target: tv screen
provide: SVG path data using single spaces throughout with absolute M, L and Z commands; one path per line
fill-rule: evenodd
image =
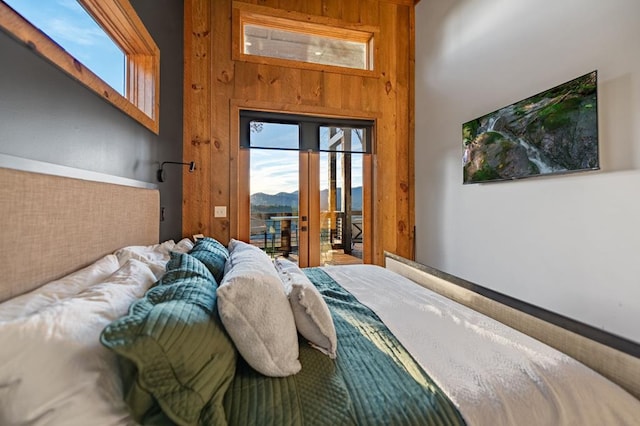
M 599 169 L 597 102 L 597 71 L 585 75 L 463 124 L 463 180 L 464 184 L 515 179 L 528 177 Z

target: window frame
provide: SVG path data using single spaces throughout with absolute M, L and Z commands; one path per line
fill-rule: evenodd
M 128 0 L 77 0 L 94 19 L 124 52 L 126 68 L 125 83 L 125 96 L 123 96 L 60 46 L 42 31 L 33 25 L 3 1 L 0 0 L 0 29 L 24 44 L 100 96 L 156 134 L 159 134 L 159 106 L 160 50 L 131 5 Z
M 302 69 L 307 69 L 373 77 L 377 75 L 375 56 L 375 40 L 379 33 L 379 28 L 374 26 L 359 24 L 349 24 L 342 21 L 324 17 L 304 14 L 234 1 L 232 15 L 233 23 L 232 46 L 232 59 L 240 61 Z M 315 36 L 329 37 L 348 41 L 363 42 L 367 44 L 367 55 L 368 69 L 355 68 L 264 56 L 254 55 L 244 53 L 244 24 L 256 25 L 267 28 L 295 32 Z
M 306 152 L 339 152 L 359 154 L 373 154 L 373 133 L 375 124 L 373 120 L 350 118 L 335 118 L 289 113 L 276 113 L 263 111 L 240 109 L 239 114 L 239 145 L 241 149 L 255 149 L 290 150 Z M 298 126 L 300 135 L 299 140 L 300 145 L 298 149 L 282 148 L 268 148 L 251 146 L 250 125 L 254 121 L 259 121 L 280 124 L 290 124 Z M 356 128 L 367 130 L 364 134 L 363 147 L 362 151 L 339 151 L 320 149 L 320 128 L 330 126 Z

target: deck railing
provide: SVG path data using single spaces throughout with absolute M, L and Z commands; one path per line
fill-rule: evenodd
M 298 224 L 299 219 L 297 213 L 287 212 L 251 212 L 251 227 L 250 242 L 263 250 L 273 257 L 297 252 L 299 243 Z M 351 226 L 349 233 L 344 232 L 346 220 L 344 212 L 330 212 L 322 211 L 321 216 L 321 245 L 330 244 L 332 249 L 343 249 L 349 253 L 353 245 L 362 242 L 362 211 L 353 211 L 350 222 Z

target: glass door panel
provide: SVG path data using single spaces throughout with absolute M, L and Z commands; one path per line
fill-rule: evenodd
M 331 127 L 320 127 L 320 146 L 329 152 L 322 152 L 320 156 L 320 264 L 362 263 L 364 247 L 363 205 L 364 206 L 363 188 L 364 154 L 360 153 L 363 146 L 363 135 L 364 129 L 359 129 Z
M 284 256 L 295 262 L 298 262 L 299 246 L 298 218 L 299 214 L 299 151 L 270 150 L 262 149 L 250 149 L 250 242 L 268 253 L 271 257 Z
M 239 167 L 242 171 L 239 183 L 239 198 L 240 238 L 262 249 L 272 257 L 284 256 L 304 267 L 331 264 L 363 263 L 371 261 L 371 221 L 369 214 L 371 203 L 370 183 L 372 179 L 371 152 L 371 124 L 351 127 L 336 123 L 313 122 L 308 118 L 301 118 L 302 122 L 285 122 L 286 117 L 266 115 L 274 121 L 263 119 L 258 113 L 241 115 L 241 125 Z

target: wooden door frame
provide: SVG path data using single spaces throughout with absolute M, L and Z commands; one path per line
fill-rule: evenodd
M 298 231 L 300 235 L 304 231 L 301 231 L 303 225 L 307 227 L 306 238 L 299 238 L 299 264 L 306 266 L 320 266 L 314 259 L 320 259 L 320 233 L 318 228 L 320 227 L 320 199 L 319 152 L 308 152 L 300 151 L 299 156 L 299 182 L 300 190 Z M 301 219 L 305 217 L 307 218 L 306 223 Z
M 262 112 L 305 115 L 322 118 L 360 119 L 373 121 L 374 125 L 371 154 L 364 155 L 363 174 L 363 213 L 368 210 L 369 214 L 363 214 L 363 263 L 374 263 L 374 249 L 378 239 L 375 235 L 374 226 L 376 214 L 375 191 L 377 186 L 375 165 L 376 145 L 379 119 L 377 115 L 367 114 L 359 111 L 300 105 L 292 105 L 270 102 L 233 99 L 229 103 L 230 115 L 230 185 L 229 226 L 230 238 L 248 241 L 250 234 L 250 190 L 249 186 L 250 176 L 249 158 L 250 154 L 248 149 L 240 149 L 240 110 L 252 110 Z M 320 243 L 318 234 L 317 240 L 313 243 L 317 248 L 319 257 L 319 247 Z M 319 192 L 319 169 L 313 173 L 318 176 L 316 184 Z M 319 224 L 320 205 L 318 199 L 317 210 L 317 220 Z M 319 168 L 319 160 L 315 162 Z M 309 167 L 308 162 L 304 167 Z

